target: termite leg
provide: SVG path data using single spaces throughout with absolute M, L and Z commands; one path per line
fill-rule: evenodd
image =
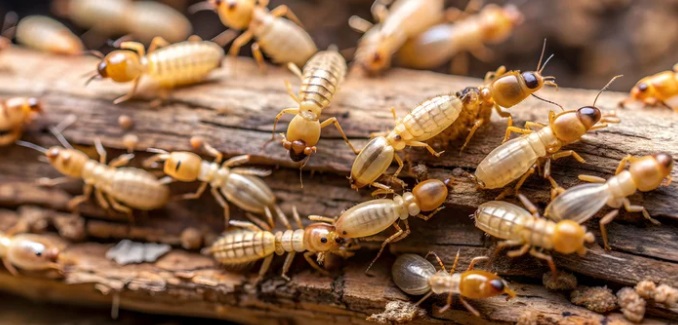
M 262 263 L 256 282 L 257 282 L 261 281 L 266 273 L 270 267 L 274 255 L 269 255 L 271 256 L 266 257 Z
M 301 80 L 303 80 L 303 74 L 300 68 L 295 64 L 291 62 L 287 64 L 287 66 L 290 71 L 294 74 Z
M 630 155 L 628 155 L 621 159 L 616 169 L 615 174 L 616 175 L 620 174 L 626 167 L 627 163 L 631 162 L 636 160 L 636 158 Z
M 502 65 L 497 70 L 493 72 L 491 71 L 487 72 L 484 79 L 484 84 L 488 84 L 492 82 L 506 73 L 506 67 Z
M 579 176 L 578 174 L 578 179 L 585 182 L 594 183 L 605 183 L 606 181 L 606 179 L 597 176 L 591 175 L 580 174 Z
M 518 197 L 521 202 L 531 214 L 535 217 L 539 218 L 540 216 L 537 208 L 528 198 L 521 194 L 518 194 Z
M 599 222 L 601 235 L 604 244 L 604 248 L 606 251 L 610 251 L 611 249 L 609 245 L 608 240 L 606 225 L 610 223 L 613 219 L 617 217 L 619 211 L 620 210 L 616 209 L 612 211 L 611 211 L 604 216 Z
M 654 224 L 657 225 L 661 224 L 659 221 L 651 217 L 649 213 L 645 207 L 638 205 L 631 205 L 630 200 L 626 197 L 623 201 L 623 205 L 626 211 L 631 212 L 642 212 L 643 216 L 648 220 Z
M 453 292 L 449 292 L 449 293 L 446 300 L 446 305 L 438 309 L 438 313 L 443 313 L 450 309 L 453 303 Z
M 258 232 L 262 231 L 262 228 L 257 227 L 256 225 L 250 222 L 245 221 L 231 220 L 228 225 L 248 230 L 254 232 Z
M 513 190 L 515 194 L 518 194 L 520 189 L 528 177 L 535 173 L 536 167 L 537 166 L 532 166 L 520 179 L 516 184 Z
M 190 200 L 197 199 L 202 196 L 206 189 L 209 184 L 210 183 L 204 182 L 203 182 L 196 191 L 196 192 L 191 193 L 187 193 L 177 196 L 181 200 Z
M 360 153 L 360 151 L 355 149 L 355 148 L 351 143 L 347 137 L 336 117 L 332 117 L 322 122 L 320 125 L 321 128 L 326 128 L 324 127 L 331 125 L 329 124 L 333 124 L 341 135 L 345 142 L 356 155 Z
M 571 156 L 579 162 L 581 163 L 585 163 L 586 162 L 578 153 L 573 150 L 565 150 L 567 151 L 562 151 L 555 153 L 550 156 L 550 159 L 555 160 L 566 157 Z
M 110 205 L 103 192 L 98 189 L 97 188 L 94 192 L 95 198 L 100 206 L 105 210 L 109 210 L 111 208 Z
M 516 257 L 521 256 L 527 253 L 530 248 L 530 245 L 528 244 L 524 244 L 519 249 L 508 251 L 506 255 L 512 258 Z
M 106 164 L 107 158 L 107 153 L 101 142 L 101 141 L 98 137 L 94 139 L 94 143 L 96 151 L 99 156 L 99 162 L 102 164 Z
M 115 168 L 124 166 L 128 164 L 135 156 L 136 155 L 129 153 L 131 154 L 124 154 L 117 157 L 110 161 L 109 166 Z
M 165 47 L 170 45 L 170 43 L 160 36 L 157 36 L 152 39 L 148 49 L 148 53 L 152 53 L 153 52 L 159 48 Z M 195 40 L 191 40 L 191 37 L 189 37 L 189 41 L 195 42 Z M 197 36 L 195 35 L 193 35 L 193 36 Z
M 294 93 L 291 83 L 287 80 L 285 80 L 285 84 L 286 90 L 288 94 L 296 103 L 300 103 L 300 99 L 298 98 L 297 94 Z M 292 64 L 291 62 L 290 64 Z
M 290 280 L 289 276 L 287 276 L 287 272 L 288 272 L 295 256 L 295 252 L 293 250 L 292 252 L 288 252 L 288 255 L 287 255 L 282 268 L 281 277 L 287 281 L 291 281 Z
M 437 254 L 433 251 L 429 251 L 425 256 L 424 258 L 428 258 L 428 256 L 434 256 L 434 257 L 443 271 L 446 272 L 447 272 L 446 268 L 444 265 L 444 264 Z
M 126 41 L 121 43 L 120 44 L 120 49 L 125 49 L 130 50 L 135 52 L 140 56 L 138 57 L 143 57 L 147 54 L 142 43 L 130 41 Z
M 442 207 L 439 207 L 427 215 L 425 215 L 421 213 L 417 215 L 417 217 L 425 221 L 427 221 L 435 215 L 440 211 L 444 209 L 444 207 L 440 206 Z
M 262 177 L 270 176 L 272 172 L 270 170 L 266 170 L 254 168 L 233 168 L 230 172 L 235 173 L 241 175 L 248 175 Z
M 464 299 L 460 296 L 459 298 L 462 303 L 468 311 L 475 315 L 476 317 L 480 317 L 480 313 L 474 308 Z
M 83 188 L 83 194 L 75 197 L 70 200 L 69 201 L 67 205 L 69 209 L 70 210 L 77 214 L 78 212 L 77 208 L 81 204 L 89 199 L 91 195 L 93 190 L 93 186 L 88 184 L 86 184 Z
M 230 220 L 230 208 L 228 203 L 221 195 L 216 187 L 212 187 L 211 189 L 211 193 L 218 203 L 224 210 L 224 216 L 225 224 L 228 225 Z
M 264 59 L 260 46 L 257 42 L 256 42 L 251 45 L 252 54 L 261 72 L 264 73 L 267 71 L 267 67 L 265 63 Z
M 455 259 L 453 263 L 452 268 L 450 270 L 450 274 L 453 274 L 455 272 L 458 265 L 458 263 L 460 255 L 460 251 L 459 248 L 456 254 Z
M 229 55 L 232 57 L 236 57 L 238 54 L 242 46 L 249 42 L 253 37 L 254 36 L 252 32 L 248 30 L 235 39 L 232 44 L 229 51 Z
M 443 151 L 437 152 L 428 144 L 423 142 L 417 141 L 408 141 L 406 144 L 413 147 L 422 147 L 426 148 L 429 152 L 431 154 L 437 157 L 441 157 L 439 156 L 445 152 Z
M 286 114 L 295 115 L 299 114 L 299 108 L 287 108 L 282 110 L 276 115 L 272 131 L 272 136 L 270 141 L 273 141 L 275 138 L 275 134 L 278 122 L 282 117 L 282 116 Z
M 106 197 L 109 201 L 112 207 L 115 211 L 121 212 L 127 215 L 130 219 L 130 221 L 133 221 L 133 214 L 132 209 L 124 205 L 119 202 L 109 194 L 106 194 Z
M 74 179 L 69 177 L 63 176 L 65 177 L 59 177 L 51 179 L 46 177 L 39 178 L 35 183 L 39 186 L 48 187 L 52 187 L 65 183 L 69 182 L 74 181 Z
M 474 124 L 470 130 L 469 133 L 466 138 L 464 143 L 461 148 L 460 151 L 461 152 L 465 149 L 470 142 L 477 130 L 484 124 L 485 124 L 485 120 L 481 118 L 481 119 L 476 120 Z
M 315 215 L 309 215 L 307 218 L 312 221 L 324 222 L 332 224 L 336 221 L 336 217 L 334 218 L 327 217 L 323 216 Z
M 117 98 L 113 101 L 114 104 L 118 104 L 126 101 L 132 98 L 136 91 L 140 82 L 141 78 L 142 77 L 138 77 L 133 81 L 133 85 L 131 91 L 126 94 Z
M 475 266 L 478 262 L 486 261 L 490 258 L 486 256 L 478 256 L 476 257 L 475 257 L 471 260 L 469 265 L 467 269 L 467 271 L 473 270 Z
M 430 292 L 429 292 L 425 295 L 418 301 L 415 304 L 415 306 L 419 306 L 422 302 L 429 298 L 433 293 L 431 290 Z
M 222 162 L 223 158 L 223 153 L 222 153 L 208 143 L 203 141 L 202 145 L 206 152 L 210 155 L 215 158 L 214 163 L 220 164 Z M 227 162 L 234 160 L 235 158 L 239 158 L 243 156 L 237 156 L 228 160 Z M 230 165 L 226 167 L 230 167 L 232 165 Z
M 298 229 L 303 229 L 303 224 L 300 217 L 298 212 L 296 206 L 293 206 L 292 212 L 293 218 L 294 220 L 297 225 Z
M 389 13 L 387 6 L 389 4 L 393 1 L 391 0 L 376 0 L 372 5 L 370 10 L 372 14 L 374 19 L 378 22 L 381 23 L 388 17 Z
M 378 195 L 387 194 L 391 194 L 395 192 L 392 188 L 386 185 L 376 182 L 374 182 L 369 185 L 378 189 L 374 191 L 371 194 L 373 197 Z M 396 178 L 398 180 L 402 182 L 403 181 Z
M 534 248 L 530 249 L 530 254 L 535 257 L 546 261 L 548 264 L 551 271 L 552 276 L 555 276 L 557 273 L 557 269 L 554 262 L 553 263 L 553 258 L 549 255 L 539 252 Z
M 324 275 L 329 276 L 330 274 L 327 270 L 323 269 L 313 258 L 313 252 L 306 251 L 303 255 L 305 259 L 313 268 L 319 272 Z
M 283 17 L 283 16 L 292 21 L 298 25 L 302 27 L 304 27 L 302 23 L 296 15 L 291 11 L 287 5 L 279 5 L 279 6 L 275 8 L 270 11 L 270 14 L 275 17 Z
M 259 218 L 248 212 L 246 214 L 245 212 L 245 217 L 252 223 L 259 227 L 261 229 L 265 229 L 263 230 L 270 231 L 272 228 L 272 226 L 263 221 Z
M 392 224 L 397 231 L 383 242 L 379 251 L 375 258 L 374 258 L 365 271 L 367 275 L 373 265 L 378 259 L 383 252 L 385 248 L 388 244 L 402 240 L 410 234 L 410 227 L 406 218 L 403 222 L 405 226 L 405 231 L 396 223 Z
M 532 133 L 532 130 L 528 128 L 527 127 L 523 128 L 512 126 L 508 126 L 506 130 L 504 140 L 503 138 L 502 143 L 508 141 L 512 133 L 524 134 L 528 134 Z
M 241 156 L 236 156 L 229 159 L 225 161 L 222 165 L 222 167 L 225 167 L 230 168 L 244 164 L 249 162 L 250 160 L 250 156 L 248 155 L 239 155 Z M 266 176 L 270 175 L 270 171 L 263 171 L 267 173 L 263 174 L 261 174 Z M 244 173 L 247 173 L 248 168 L 247 168 L 240 169 L 246 172 Z M 257 174 L 256 172 L 252 171 L 251 173 L 253 174 Z
M 372 28 L 373 24 L 363 18 L 354 15 L 350 17 L 349 18 L 349 22 L 348 20 L 349 27 L 358 32 L 365 33 L 371 28 Z
M 665 179 L 661 184 L 661 186 L 665 186 L 665 187 L 670 185 L 672 183 L 673 177 L 672 175 L 668 175 Z
M 7 258 L 3 258 L 2 261 L 4 266 L 7 270 L 8 272 L 14 276 L 18 276 L 19 274 L 18 270 L 9 262 Z

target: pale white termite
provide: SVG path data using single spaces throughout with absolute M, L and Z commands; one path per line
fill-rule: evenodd
M 400 0 L 392 1 L 376 0 L 372 7 L 372 12 L 378 24 L 374 25 L 363 19 L 353 15 L 348 23 L 353 29 L 365 33 L 359 42 L 355 55 L 354 65 L 369 73 L 373 74 L 381 72 L 390 66 L 391 58 L 405 42 L 408 38 L 416 36 L 443 19 L 444 0 Z M 394 2 L 388 9 L 387 4 Z
M 296 162 L 301 162 L 317 151 L 316 145 L 320 140 L 321 129 L 330 125 L 334 125 L 352 150 L 357 154 L 359 153 L 352 145 L 335 117 L 329 118 L 321 123 L 319 119 L 323 111 L 331 102 L 346 74 L 346 61 L 334 48 L 329 50 L 318 52 L 307 62 L 302 71 L 295 65 L 290 62 L 289 67 L 301 80 L 299 95 L 294 94 L 288 81 L 286 84 L 289 94 L 297 104 L 297 107 L 286 108 L 277 114 L 274 122 L 272 139 L 274 139 L 276 127 L 279 120 L 285 114 L 295 114 L 287 129 L 287 136 L 283 134 L 282 145 L 289 153 L 290 158 Z
M 196 5 L 194 11 L 206 9 L 216 11 L 225 27 L 246 31 L 233 41 L 229 53 L 233 57 L 237 56 L 241 48 L 253 38 L 257 41 L 251 45 L 254 57 L 261 68 L 265 68 L 262 51 L 268 55 L 275 63 L 293 63 L 298 66 L 303 66 L 310 57 L 317 52 L 317 47 L 311 38 L 301 25 L 300 21 L 286 5 L 281 5 L 269 11 L 267 7 L 270 0 L 207 0 Z M 222 35 L 229 35 L 225 32 L 215 38 L 220 40 Z M 289 19 L 282 19 L 283 15 Z
M 587 228 L 572 220 L 565 220 L 557 222 L 540 217 L 535 206 L 519 193 L 520 200 L 530 211 L 510 203 L 502 201 L 492 201 L 481 204 L 473 215 L 476 227 L 490 235 L 504 240 L 497 245 L 497 253 L 501 248 L 519 246 L 521 247 L 506 254 L 511 257 L 521 256 L 528 252 L 533 256 L 547 261 L 553 275 L 557 272 L 555 265 L 551 256 L 537 249 L 553 250 L 562 254 L 578 253 L 582 257 L 587 251 L 584 243 L 593 243 L 595 239 L 592 233 L 586 231 Z
M 59 22 L 51 18 L 44 16 L 29 16 L 20 20 L 16 28 L 16 38 L 17 42 L 30 48 L 40 51 L 61 54 L 74 55 L 83 54 L 84 46 L 79 38 L 75 35 L 65 26 Z
M 14 235 L 5 233 L 5 234 L 0 233 L 0 257 L 6 269 L 13 275 L 18 275 L 17 268 L 28 271 L 63 270 L 58 261 L 60 250 L 54 243 L 44 236 L 32 234 L 18 234 Z
M 399 166 L 392 178 L 396 180 L 399 173 L 403 167 L 403 162 L 396 152 L 402 150 L 407 146 L 424 147 L 432 154 L 439 157 L 442 152 L 437 152 L 429 145 L 423 141 L 430 139 L 449 127 L 458 117 L 463 106 L 462 100 L 453 95 L 439 95 L 421 103 L 402 119 L 397 119 L 394 108 L 392 111 L 396 126 L 388 133 L 378 133 L 360 152 L 354 161 L 349 179 L 353 189 L 358 189 L 368 185 L 379 188 L 374 194 L 393 192 L 389 187 L 375 181 L 388 169 L 394 158 Z
M 213 196 L 224 209 L 225 224 L 229 224 L 230 216 L 229 202 L 248 212 L 254 213 L 265 216 L 270 227 L 274 224 L 273 212 L 282 217 L 282 213 L 276 203 L 276 199 L 270 188 L 258 177 L 271 175 L 269 171 L 252 168 L 232 168 L 248 162 L 250 157 L 248 155 L 236 156 L 222 163 L 223 155 L 209 144 L 203 143 L 201 139 L 196 137 L 190 140 L 194 147 L 204 147 L 209 154 L 216 158 L 213 162 L 206 161 L 196 154 L 191 152 L 169 152 L 159 149 L 149 149 L 149 151 L 159 153 L 146 160 L 145 166 L 162 160 L 164 172 L 175 180 L 186 182 L 201 181 L 201 185 L 195 193 L 184 194 L 185 199 L 196 199 L 201 196 L 209 184 Z
M 507 293 L 509 299 L 515 297 L 516 293 L 509 287 L 505 280 L 493 273 L 474 269 L 475 264 L 480 261 L 487 260 L 485 256 L 476 257 L 472 259 L 466 271 L 455 273 L 459 257 L 458 251 L 453 266 L 448 273 L 441 259 L 433 251 L 426 255 L 434 255 L 442 270 L 437 271 L 431 262 L 425 258 L 414 254 L 405 254 L 398 256 L 392 267 L 392 280 L 404 292 L 411 295 L 424 295 L 415 305 L 419 305 L 433 294 L 448 294 L 446 306 L 439 309 L 439 314 L 451 308 L 453 295 L 457 294 L 461 302 L 470 312 L 479 317 L 480 313 L 466 302 L 464 298 L 477 299 L 487 298 Z
M 673 165 L 673 159 L 669 154 L 662 153 L 641 157 L 627 156 L 620 161 L 614 176 L 607 180 L 599 177 L 588 175 L 580 175 L 579 179 L 593 183 L 579 185 L 569 188 L 553 200 L 547 207 L 544 215 L 555 220 L 569 219 L 582 223 L 594 216 L 603 206 L 607 205 L 615 209 L 604 216 L 600 221 L 600 229 L 605 249 L 610 250 L 607 234 L 606 225 L 612 221 L 618 214 L 621 207 L 630 212 L 641 212 L 645 218 L 656 224 L 660 223 L 652 218 L 643 206 L 632 205 L 628 197 L 638 191 L 646 192 L 656 189 L 668 178 L 667 185 L 671 180 L 671 173 Z M 629 162 L 629 170 L 624 169 Z
M 182 14 L 171 7 L 165 4 L 153 1 L 132 1 L 130 11 L 126 18 L 125 24 L 128 32 L 134 39 L 140 42 L 145 43 L 151 42 L 154 37 L 162 37 L 171 43 L 185 40 L 192 33 L 192 26 L 188 19 Z
M 587 106 L 574 110 L 564 111 L 558 114 L 552 111 L 549 112 L 549 122 L 548 126 L 529 121 L 525 123 L 525 129 L 511 126 L 506 131 L 523 134 L 523 136 L 508 141 L 496 148 L 485 157 L 476 168 L 475 175 L 475 180 L 480 188 L 487 189 L 501 188 L 520 178 L 515 187 L 515 192 L 519 189 L 527 178 L 534 172 L 537 166 L 537 162 L 540 158 L 547 159 L 544 170 L 544 176 L 556 187 L 555 182 L 550 175 L 550 161 L 565 157 L 572 156 L 581 163 L 585 162 L 583 158 L 573 150 L 561 151 L 562 146 L 579 141 L 588 131 L 601 129 L 607 127 L 607 123 L 616 123 L 620 120 L 614 116 L 602 116 L 600 109 L 595 106 L 599 96 L 618 76 L 611 80 L 597 95 L 592 106 Z M 533 127 L 540 128 L 534 132 Z
M 191 36 L 188 41 L 172 44 L 159 37 L 153 39 L 146 54 L 143 44 L 135 42 L 120 42 L 120 50 L 115 50 L 103 57 L 97 68 L 98 73 L 89 80 L 109 78 L 115 82 L 133 82 L 133 86 L 129 93 L 116 99 L 113 103 L 119 103 L 132 98 L 143 76 L 151 77 L 164 91 L 177 86 L 193 84 L 204 80 L 210 72 L 221 66 L 224 53 L 223 49 L 217 44 L 209 41 L 202 41 L 198 36 Z
M 230 225 L 243 228 L 243 231 L 230 231 L 217 240 L 207 251 L 219 262 L 226 265 L 236 265 L 248 263 L 264 258 L 259 274 L 260 280 L 269 268 L 274 255 L 288 254 L 283 265 L 281 274 L 284 279 L 289 280 L 287 274 L 296 253 L 304 252 L 304 257 L 311 266 L 323 274 L 329 274 L 321 266 L 324 262 L 327 253 L 332 253 L 346 258 L 353 255 L 352 248 L 348 246 L 351 242 L 337 236 L 334 228 L 331 224 L 323 223 L 313 223 L 303 229 L 298 213 L 294 207 L 293 214 L 299 229 L 293 230 L 286 218 L 281 214 L 281 219 L 288 230 L 273 232 L 267 228 L 263 229 L 249 222 L 231 220 Z M 316 261 L 312 260 L 314 255 L 318 256 Z
M 367 268 L 366 273 L 370 269 L 388 244 L 401 240 L 408 236 L 410 232 L 408 217 L 417 217 L 425 220 L 429 219 L 442 209 L 443 204 L 447 198 L 448 193 L 447 184 L 437 179 L 430 179 L 417 184 L 411 192 L 405 192 L 402 196 L 394 195 L 393 199 L 377 199 L 364 202 L 344 211 L 336 220 L 320 216 L 309 216 L 310 220 L 333 222 L 339 237 L 354 239 L 374 236 L 392 226 L 396 229 L 396 233 L 390 236 L 382 243 L 381 248 L 377 255 Z M 401 220 L 404 225 L 404 230 L 398 225 Z M 427 216 L 421 213 L 425 211 L 431 211 Z

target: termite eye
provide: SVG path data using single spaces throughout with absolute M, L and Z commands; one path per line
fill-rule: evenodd
M 666 169 L 670 171 L 672 168 L 673 164 L 673 160 L 671 156 L 667 154 L 663 153 L 659 153 L 654 155 L 656 161 L 662 166 Z
M 343 235 L 347 235 L 347 232 L 345 231 L 342 232 Z
M 395 135 L 394 139 L 397 141 L 400 141 L 402 139 L 401 135 L 397 134 L 399 135 Z
M 328 240 L 326 239 L 328 238 L 323 237 L 320 239 L 321 243 L 325 244 L 325 242 L 326 244 Z
M 42 251 L 36 251 L 35 254 L 37 257 L 41 257 L 42 255 Z
M 490 281 L 490 285 L 497 291 L 503 291 L 504 289 L 504 282 L 498 279 L 495 279 Z
M 638 87 L 637 85 L 639 91 L 643 92 L 647 90 L 648 89 L 648 85 L 645 83 L 640 83 L 639 85 L 638 83 Z
M 539 85 L 539 81 L 537 77 L 534 73 L 530 72 L 526 72 L 521 74 L 528 88 L 533 89 L 537 88 L 541 85 Z

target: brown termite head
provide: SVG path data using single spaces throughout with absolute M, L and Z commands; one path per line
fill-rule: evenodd
M 580 255 L 584 255 L 586 251 L 585 243 L 591 243 L 594 241 L 594 237 L 592 233 L 586 231 L 586 227 L 583 226 L 572 220 L 564 220 L 557 223 L 553 235 L 553 241 L 554 249 L 558 252 L 564 254 L 578 253 Z
M 7 257 L 13 265 L 26 270 L 41 270 L 53 268 L 58 259 L 60 251 L 56 246 L 47 239 L 32 235 L 19 235 L 13 239 L 11 244 L 7 249 Z
M 200 174 L 200 172 L 202 161 L 201 157 L 196 154 L 189 152 L 171 152 L 171 153 L 159 155 L 161 159 L 164 159 L 163 172 L 176 180 L 188 182 L 197 180 Z
M 507 299 L 515 298 L 516 294 L 509 286 L 507 282 L 497 275 L 493 273 L 481 270 L 472 270 L 461 273 L 460 291 L 463 296 L 473 299 L 489 298 L 503 294 L 507 294 L 508 295 Z
M 662 183 L 664 179 L 668 177 L 671 173 L 673 165 L 673 159 L 669 154 L 663 153 L 659 153 L 652 155 L 643 157 L 631 163 L 629 169 L 632 178 L 639 191 L 649 191 L 658 188 Z
M 286 137 L 282 140 L 282 144 L 285 149 L 289 151 L 290 159 L 296 162 L 302 161 L 317 151 L 316 145 L 320 139 L 321 129 L 320 124 L 315 114 L 308 110 L 304 110 L 302 108 L 299 114 L 295 115 L 289 124 L 287 131 Z
M 349 240 L 339 237 L 335 230 L 335 226 L 325 223 L 314 223 L 304 228 L 304 245 L 308 251 L 317 252 L 338 252 L 347 244 Z
M 509 5 L 502 7 L 492 4 L 490 4 L 484 7 L 480 15 L 481 22 L 480 22 L 483 35 L 483 39 L 492 42 L 499 42 L 504 40 L 510 36 L 515 26 L 522 24 L 524 17 L 515 5 Z
M 30 120 L 33 113 L 42 113 L 42 107 L 40 102 L 37 98 L 29 97 L 30 98 L 22 97 L 12 97 L 14 98 L 7 99 L 4 104 L 5 108 L 3 112 L 5 116 L 0 116 L 0 128 L 4 129 L 6 127 L 13 128 Z
M 418 207 L 422 211 L 432 211 L 440 207 L 446 201 L 448 194 L 448 188 L 443 181 L 436 179 L 430 179 L 419 183 L 413 188 L 412 193 L 416 199 Z
M 552 130 L 557 138 L 566 143 L 574 142 L 578 140 L 601 119 L 601 111 L 597 107 L 591 106 L 580 107 L 578 110 L 568 112 L 557 117 L 554 121 Z
M 99 64 L 97 68 L 98 73 L 101 78 L 109 78 L 116 82 L 129 82 L 139 77 L 143 71 L 143 66 L 137 53 L 129 50 L 115 50 L 106 55 L 104 58 Z
M 80 178 L 85 165 L 90 159 L 86 154 L 78 150 L 61 147 L 57 146 L 53 146 L 46 151 L 45 154 L 50 164 L 58 171 L 64 175 L 76 178 Z

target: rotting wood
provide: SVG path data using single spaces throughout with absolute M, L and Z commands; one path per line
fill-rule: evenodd
M 0 224 L 5 230 L 17 220 L 44 220 L 74 242 L 63 255 L 73 263 L 63 279 L 45 279 L 32 275 L 15 278 L 0 272 L 0 289 L 39 299 L 73 303 L 110 304 L 112 294 L 120 294 L 121 307 L 151 312 L 213 317 L 253 323 L 276 323 L 284 319 L 363 323 L 366 316 L 381 312 L 390 299 L 409 299 L 393 286 L 388 275 L 392 258 L 387 256 L 378 261 L 372 278 L 362 273 L 374 253 L 366 249 L 353 259 L 335 266 L 334 278 L 322 277 L 305 266 L 301 258 L 291 270 L 292 282 L 286 283 L 273 274 L 256 288 L 244 280 L 254 278 L 227 272 L 196 251 L 179 250 L 182 230 L 190 226 L 202 232 L 208 242 L 224 229 L 221 211 L 209 194 L 197 201 L 171 202 L 166 208 L 138 215 L 133 226 L 122 216 L 109 215 L 91 202 L 82 207 L 83 218 L 69 216 L 65 208 L 68 199 L 82 190 L 79 181 L 52 188 L 38 188 L 34 182 L 37 178 L 59 176 L 50 166 L 38 160 L 39 153 L 12 145 L 0 150 L 0 208 Z M 2 62 L 11 69 L 0 74 L 0 95 L 33 95 L 42 97 L 46 113 L 27 129 L 24 139 L 46 146 L 57 143 L 44 129 L 59 122 L 68 114 L 77 114 L 79 120 L 64 133 L 69 140 L 91 152 L 92 138 L 99 136 L 106 147 L 121 149 L 124 131 L 116 125 L 119 115 L 131 115 L 135 124 L 131 132 L 139 136 L 138 151 L 154 146 L 168 150 L 189 150 L 188 137 L 199 134 L 227 155 L 252 154 L 254 163 L 275 170 L 267 180 L 288 213 L 295 204 L 302 214 L 336 215 L 344 209 L 369 198 L 368 193 L 351 191 L 346 178 L 354 156 L 335 131 L 329 127 L 304 173 L 305 189 L 299 189 L 297 169 L 277 143 L 262 146 L 269 138 L 274 114 L 293 103 L 285 92 L 284 80 L 296 81 L 294 75 L 275 67 L 262 76 L 250 60 L 239 60 L 235 75 L 229 73 L 230 61 L 206 83 L 173 92 L 170 104 L 152 110 L 144 100 L 115 105 L 111 101 L 130 87 L 101 81 L 84 88 L 82 75 L 96 67 L 95 59 L 53 57 L 14 48 L 2 53 Z M 676 286 L 678 217 L 676 185 L 630 198 L 645 207 L 664 224 L 655 227 L 633 214 L 617 220 L 609 227 L 613 252 L 605 253 L 596 245 L 586 257 L 556 255 L 557 266 L 588 277 L 593 285 L 628 286 L 646 277 Z M 423 150 L 407 150 L 408 160 L 425 163 L 429 177 L 452 178 L 453 185 L 446 209 L 428 222 L 412 221 L 413 235 L 390 248 L 393 252 L 437 252 L 450 264 L 457 249 L 461 249 L 463 267 L 471 257 L 487 253 L 495 241 L 476 230 L 469 216 L 480 203 L 494 198 L 499 192 L 478 192 L 467 176 L 474 166 L 501 141 L 506 121 L 495 118 L 489 127 L 482 128 L 462 155 L 454 145 L 438 160 Z M 365 144 L 369 133 L 388 129 L 394 125 L 388 107 L 395 106 L 401 116 L 425 98 L 480 83 L 474 79 L 395 69 L 379 80 L 349 77 L 326 112 L 327 116 L 337 116 L 349 137 L 360 147 Z M 570 146 L 588 159 L 585 165 L 566 158 L 554 164 L 554 177 L 566 187 L 576 184 L 576 174 L 585 173 L 608 177 L 625 154 L 643 155 L 662 150 L 678 157 L 678 145 L 673 129 L 678 116 L 668 110 L 627 109 L 617 111 L 623 122 L 590 136 L 590 143 Z M 527 309 L 553 321 L 572 318 L 566 314 L 602 321 L 601 317 L 568 303 L 566 294 L 550 292 L 538 286 L 545 266 L 529 257 L 510 260 L 502 254 L 490 268 L 511 279 L 521 298 L 507 302 L 501 298 L 472 302 L 490 321 L 514 322 Z M 102 258 L 109 244 L 82 242 L 86 238 L 115 241 L 121 238 L 165 242 L 178 248 L 152 264 L 119 267 Z M 591 104 L 596 91 L 562 89 L 543 91 L 541 95 L 570 109 Z M 466 324 L 481 323 L 457 305 L 446 315 L 436 315 L 431 305 L 442 303 L 442 296 L 423 304 L 429 315 L 422 322 L 441 323 L 451 320 Z M 531 99 L 511 110 L 519 125 L 524 120 L 544 121 L 551 105 Z M 523 193 L 543 207 L 548 198 L 548 183 L 535 177 L 526 183 Z M 601 108 L 613 109 L 624 94 L 606 92 L 599 101 Z M 172 184 L 174 194 L 196 189 L 196 184 Z M 678 313 L 659 308 L 654 315 L 678 321 Z M 278 274 L 281 260 L 277 258 L 271 273 Z M 232 216 L 239 218 L 242 213 L 232 206 Z M 122 151 L 110 149 L 109 158 Z M 35 231 L 43 231 L 45 227 L 28 226 Z M 588 226 L 598 229 L 594 220 Z

